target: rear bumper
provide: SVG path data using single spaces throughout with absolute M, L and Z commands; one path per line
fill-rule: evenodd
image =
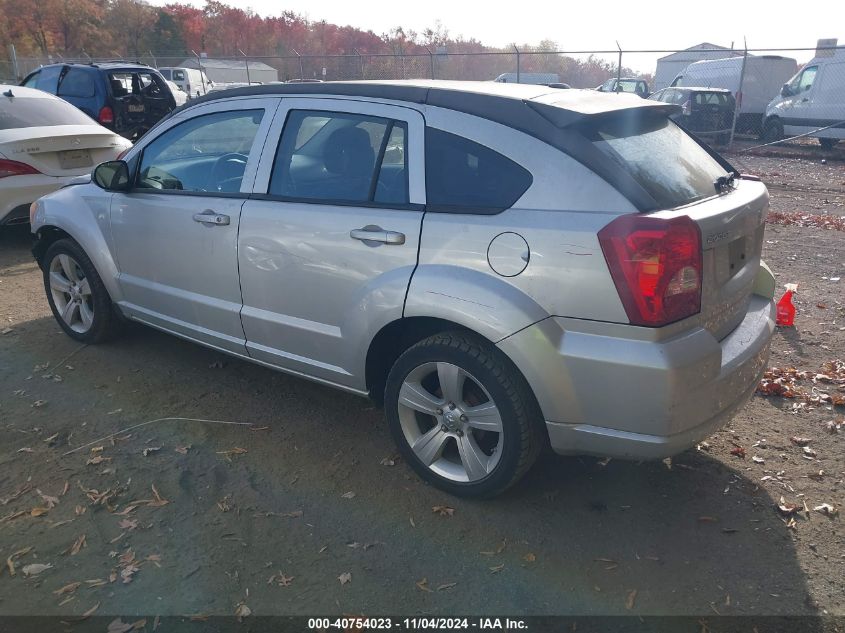
M 767 364 L 776 311 L 771 300 L 754 294 L 742 323 L 720 342 L 702 328 L 663 340 L 649 340 L 641 328 L 555 318 L 547 319 L 498 343 L 514 361 L 531 384 L 545 417 L 552 449 L 561 454 L 591 454 L 632 459 L 654 459 L 674 455 L 696 444 L 727 423 L 753 393 Z M 626 330 L 640 338 L 624 337 Z
M 59 189 L 79 176 L 60 176 L 34 175 L 9 176 L 0 181 L 0 227 L 13 219 L 19 219 L 21 208 L 25 209 L 25 217 L 27 222 L 29 221 L 28 208 L 31 203 L 41 197 Z

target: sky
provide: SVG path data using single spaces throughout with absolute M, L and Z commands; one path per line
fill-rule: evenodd
M 609 0 L 544 2 L 536 0 L 484 1 L 446 0 L 225 0 L 230 5 L 252 10 L 261 15 L 278 15 L 284 10 L 291 10 L 307 16 L 312 21 L 324 20 L 341 25 L 350 25 L 381 34 L 399 25 L 420 32 L 439 20 L 451 35 L 477 39 L 488 45 L 535 44 L 543 40 L 555 40 L 560 51 L 616 49 L 616 41 L 624 49 L 681 49 L 703 42 L 741 48 L 745 37 L 750 48 L 814 47 L 818 38 L 838 38 L 840 44 L 845 44 L 845 0 L 811 0 L 806 13 L 796 13 L 795 0 L 741 0 L 737 2 L 703 2 L 699 0 Z M 631 59 L 631 66 L 641 67 L 647 58 L 654 61 L 659 55 L 642 55 Z M 812 54 L 792 53 L 800 61 L 807 61 Z M 202 0 L 188 3 L 203 7 Z M 165 0 L 153 0 L 153 4 L 166 4 Z

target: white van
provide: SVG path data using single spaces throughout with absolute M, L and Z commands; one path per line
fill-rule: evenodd
M 766 111 L 763 133 L 763 139 L 769 143 L 788 136 L 807 134 L 818 139 L 823 148 L 830 149 L 840 140 L 845 139 L 845 46 L 834 49 L 822 50 L 782 87 L 781 94 L 772 100 Z
M 560 83 L 559 75 L 555 73 L 531 73 L 521 72 L 518 77 L 516 72 L 502 73 L 493 80 L 499 83 L 515 83 L 539 85 L 545 85 L 555 83 Z
M 795 73 L 798 67 L 795 59 L 774 55 L 752 56 L 746 57 L 745 70 L 740 91 L 740 79 L 742 72 L 743 57 L 737 57 L 699 61 L 691 64 L 673 80 L 670 86 L 714 88 L 721 88 L 729 90 L 734 94 L 739 110 L 736 132 L 760 133 L 766 108 L 773 96 L 777 94 L 784 82 Z
M 174 83 L 191 98 L 204 95 L 212 89 L 214 84 L 208 77 L 205 72 L 195 68 L 179 67 L 162 67 L 158 69 L 165 79 L 172 81 Z

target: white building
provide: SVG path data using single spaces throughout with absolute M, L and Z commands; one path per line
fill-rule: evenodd
M 222 84 L 255 82 L 266 83 L 278 81 L 278 70 L 262 62 L 254 60 L 202 58 L 191 57 L 184 60 L 179 66 L 190 68 L 199 68 L 200 63 L 208 78 L 213 82 Z
M 670 85 L 675 76 L 683 71 L 690 64 L 697 61 L 708 59 L 720 59 L 733 55 L 742 56 L 743 52 L 734 50 L 731 54 L 731 49 L 705 42 L 681 51 L 667 55 L 658 59 L 652 91 L 660 90 Z

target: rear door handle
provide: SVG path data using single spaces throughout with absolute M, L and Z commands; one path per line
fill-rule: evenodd
M 372 225 L 368 225 L 360 229 L 355 229 L 350 232 L 350 237 L 374 245 L 378 243 L 397 245 L 401 245 L 405 243 L 405 234 L 398 232 L 385 230 L 380 227 Z
M 224 226 L 230 224 L 230 217 L 224 214 L 220 214 L 208 209 L 201 213 L 193 214 L 193 220 L 208 226 Z

